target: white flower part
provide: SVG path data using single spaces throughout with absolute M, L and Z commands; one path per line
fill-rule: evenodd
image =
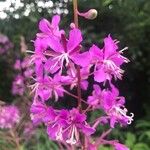
M 60 140 L 61 142 L 63 140 L 62 133 L 62 128 L 61 126 L 59 130 L 56 134 L 56 140 Z
M 65 141 L 67 142 L 67 143 L 72 145 L 76 144 L 77 140 L 76 142 L 75 136 L 75 132 L 76 128 L 74 125 L 72 128 L 71 137 Z
M 69 62 L 69 54 L 68 53 L 64 53 L 54 58 L 54 60 L 57 60 L 55 64 L 52 66 L 51 66 L 50 70 L 53 70 L 60 62 L 61 68 L 61 72 L 62 70 L 62 69 L 64 61 L 66 61 L 65 67 L 66 66 L 68 66 Z
M 131 124 L 133 120 L 134 114 L 132 113 L 131 112 L 129 117 L 127 114 L 128 110 L 125 108 L 121 109 L 120 107 L 114 107 L 117 113 L 117 114 L 121 114 L 123 116 L 128 119 L 127 124 Z
M 124 72 L 121 68 L 120 70 L 120 66 L 119 68 L 112 60 L 104 60 L 103 63 L 104 63 L 104 67 L 106 70 L 106 71 L 110 72 L 108 71 L 113 71 L 113 72 L 115 76 L 116 77 L 120 79 L 121 79 L 122 75 Z

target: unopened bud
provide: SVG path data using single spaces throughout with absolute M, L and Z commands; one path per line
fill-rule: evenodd
M 77 14 L 87 19 L 93 20 L 94 19 L 97 17 L 97 13 L 98 14 L 96 9 L 90 9 L 90 10 L 84 13 L 77 12 L 79 13 Z
M 75 28 L 75 24 L 73 23 L 71 23 L 70 26 L 71 29 L 74 29 Z

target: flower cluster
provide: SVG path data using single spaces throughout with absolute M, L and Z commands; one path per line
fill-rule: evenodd
M 127 48 L 120 50 L 118 46 L 118 41 L 113 39 L 109 34 L 104 40 L 104 46 L 101 48 L 94 44 L 90 47 L 88 51 L 84 51 L 82 44 L 83 37 L 81 31 L 72 24 L 68 37 L 64 30 L 59 29 L 60 16 L 54 15 L 51 22 L 43 18 L 39 23 L 39 29 L 41 32 L 36 34 L 36 39 L 34 42 L 35 51 L 31 57 L 31 61 L 35 66 L 35 83 L 31 86 L 34 93 L 33 103 L 31 107 L 31 118 L 36 126 L 41 123 L 44 123 L 47 128 L 47 132 L 50 138 L 50 139 L 80 146 L 82 142 L 80 139 L 81 135 L 89 139 L 92 134 L 96 132 L 96 127 L 100 124 L 109 123 L 111 128 L 114 128 L 117 123 L 123 126 L 130 124 L 133 120 L 133 114 L 127 115 L 127 110 L 124 105 L 125 103 L 125 98 L 119 95 L 119 91 L 112 83 L 113 80 L 121 79 L 124 71 L 121 69 L 121 65 L 130 61 L 127 58 L 123 56 L 123 51 L 127 49 Z M 55 101 L 59 101 L 60 97 L 63 97 L 66 93 L 78 99 L 79 103 L 83 102 L 87 104 L 87 108 L 85 110 L 79 105 L 75 108 L 69 110 L 65 109 L 58 110 L 53 108 L 52 106 L 47 105 L 47 101 L 54 99 Z M 94 80 L 93 91 L 91 95 L 87 97 L 87 100 L 83 99 L 82 96 L 72 94 L 72 89 L 87 90 L 89 84 L 88 79 L 93 77 Z M 92 123 L 87 123 L 87 112 L 92 109 L 93 110 L 101 109 L 104 113 L 104 115 L 99 117 Z M 126 149 L 128 148 L 120 148 L 122 145 L 116 142 L 112 142 L 112 144 L 116 150 Z M 70 87 L 70 91 L 66 91 L 66 87 Z M 106 81 L 109 86 L 105 89 Z M 92 146 L 92 142 L 88 144 Z
M 17 95 L 15 94 L 22 96 L 24 94 L 26 85 L 26 79 L 30 78 L 32 76 L 33 72 L 32 66 L 31 68 L 29 61 L 30 63 L 30 59 L 29 57 L 25 57 L 23 60 L 17 59 L 14 65 L 14 69 L 19 73 L 15 76 L 13 83 L 12 84 L 12 94 Z
M 8 37 L 2 34 L 0 34 L 0 54 L 3 54 L 4 53 L 9 49 L 13 47 L 12 43 L 9 41 Z
M 10 128 L 9 129 L 13 127 L 15 124 L 19 122 L 20 118 L 20 114 L 18 108 L 15 106 L 12 105 L 8 106 L 0 106 L 0 128 L 2 129 L 6 129 Z

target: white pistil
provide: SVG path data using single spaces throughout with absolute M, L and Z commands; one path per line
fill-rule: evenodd
M 131 123 L 133 120 L 134 114 L 132 113 L 131 112 L 129 117 L 127 114 L 127 111 L 129 111 L 125 108 L 121 109 L 120 107 L 114 107 L 117 113 L 118 115 L 118 113 L 122 115 L 123 116 L 128 119 L 127 124 L 131 124 Z
M 62 128 L 61 126 L 59 130 L 56 134 L 56 140 L 63 140 L 62 133 Z
M 73 145 L 74 143 L 75 145 L 77 141 L 76 141 L 74 137 L 75 137 L 75 128 L 77 127 L 73 126 L 72 128 L 71 137 L 65 141 L 68 142 L 66 143 Z

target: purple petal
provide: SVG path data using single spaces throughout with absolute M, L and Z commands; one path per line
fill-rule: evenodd
M 90 64 L 91 58 L 89 54 L 89 52 L 83 52 L 85 53 L 75 55 L 71 57 L 72 59 L 75 63 L 75 64 L 79 65 L 83 67 L 86 67 Z
M 39 28 L 43 33 L 47 33 L 51 32 L 50 28 L 50 24 L 48 20 L 46 19 L 42 19 L 39 23 Z
M 81 127 L 82 132 L 88 136 L 94 133 L 95 131 L 96 130 L 88 125 L 82 125 L 82 129 Z
M 85 80 L 81 82 L 81 87 L 83 90 L 87 90 L 88 86 L 88 82 L 89 81 Z
M 96 71 L 95 70 L 94 76 L 94 80 L 98 82 L 104 82 L 106 79 L 106 75 L 107 75 L 104 71 L 102 67 L 101 69 L 100 69 Z
M 45 70 L 48 72 L 52 73 L 52 74 L 56 72 L 60 69 L 60 67 L 57 62 L 58 61 L 50 58 L 46 61 L 46 62 L 44 66 Z
M 69 34 L 69 38 L 67 46 L 67 50 L 70 51 L 71 51 L 77 47 L 80 43 L 82 41 L 82 37 L 81 32 L 80 30 L 75 28 L 76 29 L 71 30 Z
M 116 51 L 118 48 L 118 46 L 117 45 L 111 37 L 110 35 L 104 39 L 104 50 L 105 58 L 107 58 L 116 53 Z
M 103 53 L 101 49 L 95 45 L 93 45 L 89 50 L 89 51 L 91 58 L 92 61 L 96 60 L 100 60 L 98 61 L 103 60 Z
M 60 16 L 59 15 L 55 15 L 54 17 L 53 15 L 52 22 L 53 23 L 51 23 L 53 27 L 57 27 L 59 24 L 60 20 Z
M 64 49 L 61 43 L 59 38 L 55 37 L 50 37 L 48 41 L 48 44 L 50 48 L 56 52 L 63 53 L 64 51 Z

